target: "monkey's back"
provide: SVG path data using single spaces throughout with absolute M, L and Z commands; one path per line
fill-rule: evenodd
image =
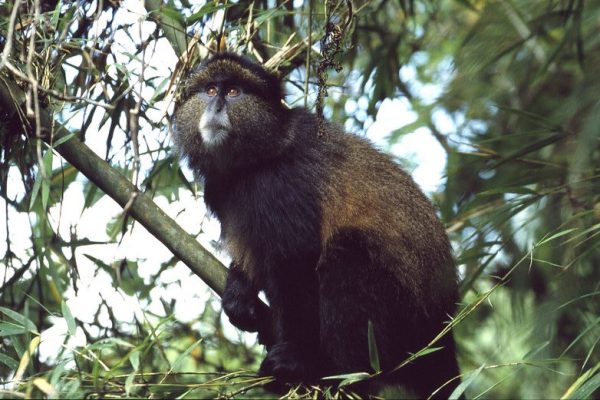
M 450 245 L 444 228 L 437 217 L 433 206 L 410 176 L 393 161 L 390 156 L 379 151 L 367 140 L 346 132 L 337 125 L 325 122 L 322 133 L 317 140 L 305 140 L 316 147 L 321 165 L 314 167 L 324 171 L 325 180 L 320 184 L 322 221 L 321 232 L 322 248 L 338 231 L 350 229 L 361 231 L 376 239 L 380 245 L 378 249 L 397 262 L 383 265 L 406 283 L 407 287 L 416 298 L 424 298 L 434 293 L 441 298 L 434 302 L 440 304 L 454 304 L 456 300 L 456 275 L 450 252 Z M 317 119 L 314 115 L 298 110 L 296 116 L 306 127 L 306 119 Z
M 437 217 L 433 206 L 409 175 L 405 172 L 387 155 L 377 150 L 367 140 L 345 132 L 337 125 L 325 123 L 323 132 L 317 141 L 308 141 L 319 149 L 321 166 L 316 169 L 326 171 L 321 190 L 321 244 L 322 252 L 317 268 L 320 290 L 320 302 L 333 305 L 321 308 L 322 347 L 334 361 L 338 372 L 344 372 L 369 369 L 365 362 L 368 357 L 363 350 L 348 352 L 348 339 L 340 336 L 340 332 L 363 331 L 367 320 L 373 323 L 382 367 L 388 370 L 395 367 L 408 356 L 426 345 L 442 330 L 444 322 L 454 313 L 457 300 L 457 282 L 448 239 L 444 228 Z M 458 375 L 453 337 L 447 334 L 435 345 L 445 348 L 402 369 L 392 382 L 412 382 L 409 388 L 419 395 L 429 394 L 445 382 Z M 366 339 L 364 334 L 357 336 L 352 347 L 364 350 Z M 340 327 L 340 313 L 354 315 Z M 452 392 L 453 384 L 438 393 L 442 397 L 446 397 Z M 348 281 L 354 282 L 348 285 L 338 283 Z

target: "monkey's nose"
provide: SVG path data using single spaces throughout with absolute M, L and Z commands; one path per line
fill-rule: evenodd
M 214 102 L 214 112 L 217 113 L 221 113 L 225 108 L 225 101 L 222 97 L 218 97 Z

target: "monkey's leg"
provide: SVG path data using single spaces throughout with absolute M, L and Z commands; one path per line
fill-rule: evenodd
M 318 311 L 317 284 L 314 269 L 316 262 L 304 262 L 289 262 L 283 267 L 274 269 L 269 275 L 270 282 L 265 289 L 273 314 L 273 320 L 275 331 L 275 343 L 269 350 L 261 366 L 259 373 L 264 376 L 274 376 L 281 381 L 290 383 L 315 381 L 320 376 L 321 361 L 319 356 Z
M 371 241 L 366 234 L 358 230 L 348 229 L 340 232 L 330 239 L 321 258 L 317 269 L 319 282 L 320 318 L 320 342 L 321 348 L 331 361 L 335 373 L 372 372 L 369 360 L 368 339 L 368 325 L 370 320 L 376 334 L 376 343 L 384 359 L 379 361 L 387 361 L 389 352 L 387 320 L 402 317 L 392 309 L 397 302 L 393 278 L 381 265 L 377 265 L 371 254 L 373 250 Z
M 381 239 L 374 235 L 355 229 L 338 232 L 327 245 L 318 267 L 320 312 L 320 338 L 321 350 L 330 361 L 336 373 L 373 372 L 369 357 L 368 323 L 372 322 L 380 366 L 384 372 L 392 370 L 410 355 L 425 346 L 443 327 L 442 322 L 448 317 L 427 315 L 421 307 L 422 299 L 417 299 L 411 294 L 409 276 L 404 280 L 393 272 L 395 265 L 401 262 L 381 246 Z M 443 349 L 420 358 L 390 375 L 385 373 L 379 383 L 394 386 L 395 396 L 406 397 L 426 397 L 449 379 L 458 374 L 452 336 L 448 335 L 438 343 Z M 448 386 L 438 397 L 448 397 L 452 390 Z M 366 389 L 368 394 L 377 394 L 370 390 L 380 386 L 363 387 L 359 390 Z
M 230 267 L 224 292 L 222 298 L 222 306 L 225 313 L 229 318 L 232 324 L 240 329 L 251 332 L 258 332 L 259 336 L 259 342 L 269 348 L 273 343 L 273 333 L 270 310 L 258 299 L 258 291 L 252 284 L 243 271 L 234 261 Z

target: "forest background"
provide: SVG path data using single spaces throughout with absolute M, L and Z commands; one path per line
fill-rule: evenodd
M 600 2 L 579 0 L 374 0 L 134 1 L 0 0 L 0 331 L 0 397 L 236 397 L 264 395 L 264 379 L 254 375 L 264 352 L 251 336 L 236 332 L 221 313 L 218 295 L 223 289 L 227 258 L 216 243 L 219 227 L 203 207 L 202 187 L 174 155 L 168 124 L 178 82 L 208 51 L 209 43 L 226 44 L 230 50 L 246 54 L 284 77 L 289 106 L 307 106 L 359 135 L 367 135 L 417 177 L 435 204 L 451 238 L 460 277 L 461 310 L 448 326 L 456 338 L 463 383 L 455 393 L 474 398 L 580 398 L 597 396 L 600 380 L 600 132 Z M 345 384 L 377 372 L 376 356 L 372 370 L 341 379 L 340 388 L 294 387 L 287 396 L 338 396 L 351 388 Z

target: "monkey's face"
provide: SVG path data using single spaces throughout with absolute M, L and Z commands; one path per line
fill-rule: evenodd
M 205 146 L 209 148 L 223 144 L 226 140 L 232 129 L 232 125 L 228 113 L 229 109 L 234 110 L 236 101 L 243 101 L 244 94 L 242 90 L 239 86 L 225 83 L 226 82 L 214 82 L 207 85 L 197 96 L 201 97 L 204 107 L 198 126 L 198 130 Z
M 260 67 L 234 55 L 226 54 L 208 60 L 187 80 L 182 99 L 176 107 L 173 129 L 175 142 L 181 154 L 187 158 L 191 167 L 204 174 L 216 169 L 221 172 L 258 163 L 280 153 L 285 146 L 288 140 L 285 136 L 285 129 L 281 129 L 284 111 L 281 102 L 280 83 L 276 78 Z

